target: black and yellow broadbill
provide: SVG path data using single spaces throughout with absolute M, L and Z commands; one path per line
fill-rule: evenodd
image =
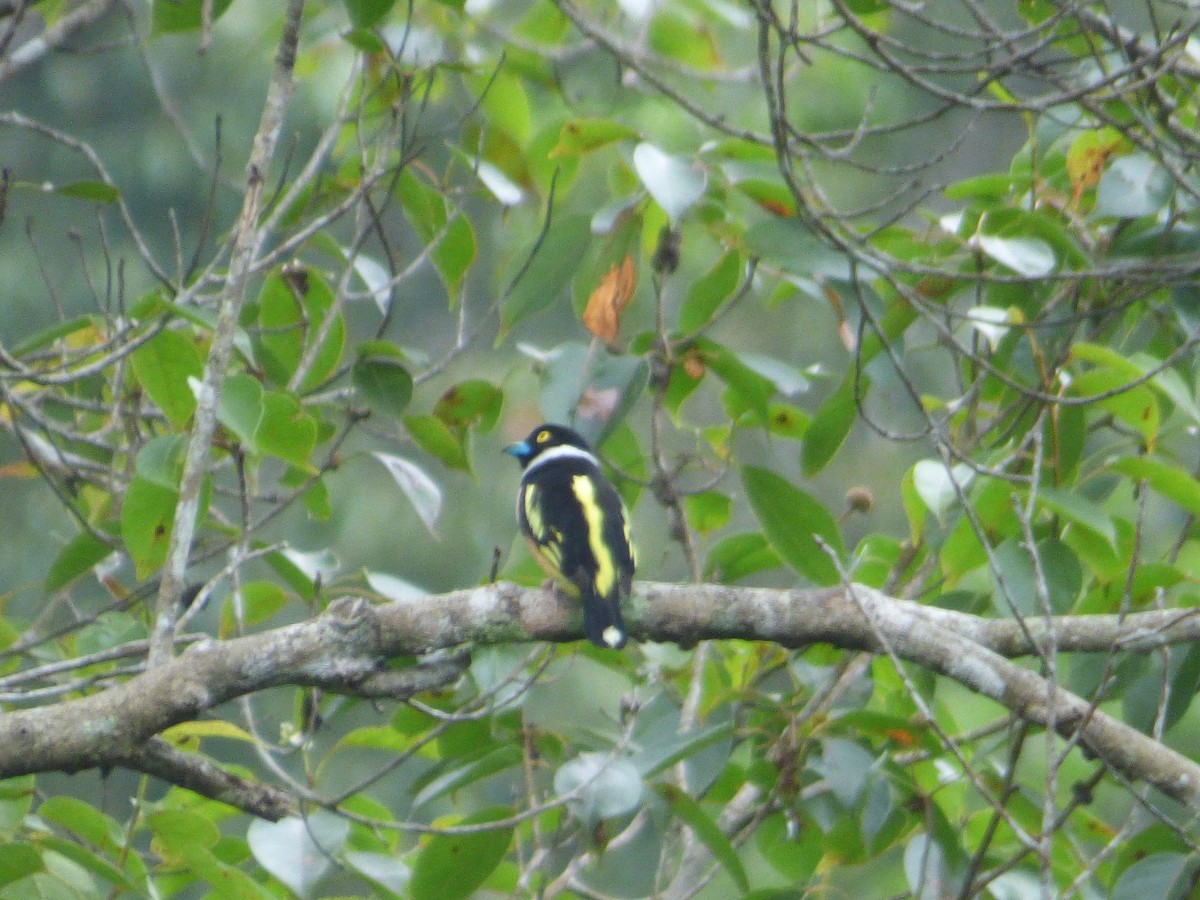
M 636 559 L 630 536 L 628 516 L 620 496 L 602 472 L 598 462 L 585 440 L 570 428 L 545 423 L 534 429 L 526 439 L 504 448 L 519 461 L 524 469 L 517 498 L 517 516 L 522 532 L 543 569 L 583 602 L 585 635 L 595 644 L 605 648 L 621 648 L 627 639 L 620 603 L 630 592 Z

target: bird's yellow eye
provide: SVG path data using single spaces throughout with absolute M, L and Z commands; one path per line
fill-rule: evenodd
M 551 435 L 550 431 L 544 430 L 539 432 L 535 439 L 536 443 L 540 444 L 544 443 L 550 439 Z

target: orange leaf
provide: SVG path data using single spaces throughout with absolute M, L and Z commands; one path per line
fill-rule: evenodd
M 631 256 L 627 254 L 619 264 L 614 264 L 603 277 L 599 285 L 592 291 L 583 314 L 583 323 L 592 334 L 608 344 L 614 343 L 618 334 L 620 317 L 632 297 L 636 284 L 636 270 Z

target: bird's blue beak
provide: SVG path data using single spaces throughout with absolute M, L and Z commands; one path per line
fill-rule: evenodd
M 522 459 L 530 455 L 532 449 L 526 441 L 518 441 L 505 447 L 502 451 L 518 459 Z

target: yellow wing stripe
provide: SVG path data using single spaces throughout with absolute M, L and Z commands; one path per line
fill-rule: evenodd
M 616 586 L 616 567 L 611 551 L 603 541 L 604 514 L 596 500 L 595 487 L 592 479 L 585 475 L 576 475 L 572 480 L 572 487 L 588 525 L 589 544 L 597 564 L 594 585 L 596 592 L 602 596 L 608 596 Z
M 537 490 L 533 485 L 528 485 L 524 492 L 524 510 L 526 519 L 533 535 L 539 542 L 545 539 L 544 526 L 538 502 L 536 498 Z

